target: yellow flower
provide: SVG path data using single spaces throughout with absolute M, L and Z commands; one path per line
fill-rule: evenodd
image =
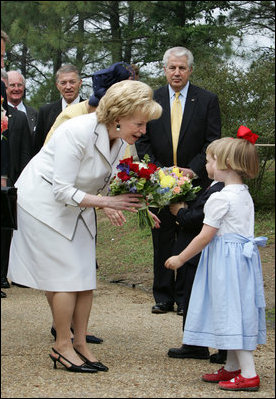
M 183 174 L 184 173 L 180 171 L 178 167 L 174 167 L 172 170 L 172 172 L 176 174 L 178 176 L 176 177 L 181 177 Z
M 162 172 L 164 171 L 160 169 L 159 172 L 159 178 L 160 180 L 166 176 L 164 172 Z
M 165 188 L 166 187 L 172 188 L 175 184 L 176 180 L 171 176 L 167 176 L 165 175 L 164 177 L 160 179 L 160 183 L 161 187 Z

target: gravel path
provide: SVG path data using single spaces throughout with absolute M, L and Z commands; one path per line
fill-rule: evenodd
M 103 345 L 90 345 L 98 359 L 109 367 L 109 371 L 90 375 L 66 372 L 62 367 L 54 371 L 52 362 L 48 356 L 53 340 L 50 334 L 51 318 L 47 303 L 43 293 L 35 290 L 21 288 L 13 286 L 6 291 L 7 298 L 1 300 L 2 310 L 1 337 L 1 382 L 2 386 L 1 393 L 2 398 L 194 398 L 248 398 L 275 398 L 275 347 L 274 343 L 275 329 L 269 328 L 267 336 L 267 344 L 259 347 L 255 353 L 256 367 L 261 379 L 261 389 L 257 392 L 229 392 L 218 389 L 217 385 L 201 382 L 201 374 L 219 369 L 220 365 L 211 365 L 208 360 L 180 359 L 172 359 L 167 356 L 167 352 L 170 347 L 180 347 L 182 339 L 182 319 L 174 313 L 159 315 L 151 315 L 152 296 L 141 290 L 100 282 L 94 297 L 94 303 L 88 331 L 104 339 Z

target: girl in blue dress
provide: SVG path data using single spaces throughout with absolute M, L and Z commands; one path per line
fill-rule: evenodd
M 265 305 L 261 262 L 257 245 L 264 246 L 267 239 L 263 237 L 254 238 L 254 205 L 247 186 L 243 182 L 243 177 L 254 178 L 258 172 L 258 156 L 254 144 L 258 136 L 251 132 L 247 127 L 241 126 L 238 131 L 238 138 L 224 138 L 217 140 L 214 155 L 206 150 L 207 168 L 209 163 L 213 162 L 215 180 L 224 182 L 225 186 L 222 190 L 211 195 L 204 206 L 204 224 L 202 230 L 186 248 L 177 256 L 170 257 L 165 263 L 166 268 L 176 270 L 196 254 L 202 251 L 193 286 L 184 331 L 183 340 L 184 344 L 210 347 L 227 350 L 227 358 L 225 366 L 215 373 L 202 375 L 202 379 L 207 382 L 216 382 L 221 389 L 234 391 L 249 390 L 255 391 L 259 389 L 260 380 L 255 370 L 253 352 L 258 344 L 264 344 L 266 340 Z

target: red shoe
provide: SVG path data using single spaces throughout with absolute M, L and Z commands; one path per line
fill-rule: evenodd
M 239 375 L 241 372 L 241 370 L 240 369 L 235 371 L 228 371 L 223 368 L 225 367 L 222 367 L 222 368 L 215 372 L 216 373 L 208 374 L 204 374 L 202 377 L 203 381 L 208 382 L 216 383 L 222 381 L 228 381 Z
M 234 378 L 230 381 L 222 381 L 218 384 L 220 389 L 234 391 L 256 391 L 259 389 L 260 381 L 259 377 L 257 374 L 255 377 L 251 378 L 245 378 L 240 374 Z

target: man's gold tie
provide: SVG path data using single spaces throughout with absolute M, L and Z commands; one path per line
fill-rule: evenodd
M 173 153 L 173 157 L 174 165 L 177 165 L 177 148 L 180 130 L 182 119 L 182 108 L 181 103 L 179 97 L 180 93 L 179 92 L 175 92 L 175 98 L 172 104 L 171 111 L 171 127 L 172 133 Z

